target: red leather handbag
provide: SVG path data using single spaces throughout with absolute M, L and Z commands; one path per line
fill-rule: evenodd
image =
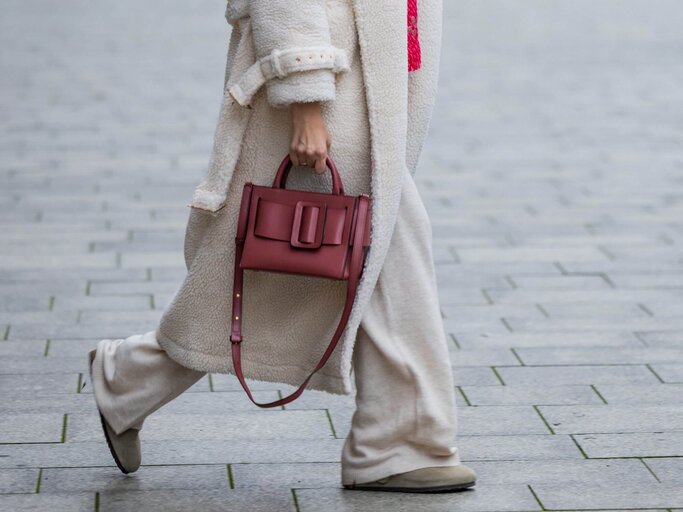
M 235 373 L 248 396 L 255 405 L 265 408 L 287 404 L 300 396 L 311 378 L 328 360 L 343 332 L 350 314 L 370 241 L 371 198 L 365 194 L 354 196 L 345 195 L 340 176 L 332 160 L 328 156 L 326 164 L 332 175 L 332 193 L 322 193 L 285 189 L 286 180 L 293 163 L 287 155 L 280 165 L 272 186 L 259 186 L 247 181 L 243 188 L 236 238 L 232 308 L 232 327 L 231 332 L 232 356 Z M 242 340 L 241 330 L 243 285 L 243 273 L 244 269 L 316 276 L 347 281 L 346 300 L 340 320 L 331 340 L 316 366 L 296 391 L 284 398 L 268 403 L 259 403 L 254 400 L 242 373 L 240 347 Z

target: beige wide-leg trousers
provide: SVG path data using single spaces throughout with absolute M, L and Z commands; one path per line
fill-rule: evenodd
M 356 388 L 356 408 L 341 457 L 342 484 L 361 483 L 424 467 L 457 465 L 461 463 L 456 441 L 457 427 L 455 393 L 446 338 L 440 312 L 432 250 L 432 233 L 429 218 L 412 176 L 406 171 L 397 222 L 385 262 L 359 328 L 353 354 L 353 365 Z M 206 374 L 181 366 L 170 358 L 155 340 L 155 331 L 114 340 L 105 339 L 99 342 L 93 368 L 92 382 L 95 399 L 103 415 L 117 434 L 134 427 L 140 430 L 147 416 L 185 391 Z

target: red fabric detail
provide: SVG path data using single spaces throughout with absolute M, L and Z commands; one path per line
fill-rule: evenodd
M 418 32 L 418 11 L 417 0 L 408 0 L 407 13 L 407 28 L 408 50 L 408 70 L 413 71 L 417 69 L 421 66 L 421 53 Z

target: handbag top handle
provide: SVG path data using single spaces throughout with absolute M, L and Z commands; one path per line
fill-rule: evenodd
M 276 174 L 272 187 L 275 188 L 286 188 L 286 181 L 293 164 L 289 155 L 287 155 L 281 163 Z M 330 170 L 332 177 L 332 194 L 339 195 L 344 195 L 344 190 L 340 175 L 332 159 L 328 156 L 326 159 L 326 166 Z

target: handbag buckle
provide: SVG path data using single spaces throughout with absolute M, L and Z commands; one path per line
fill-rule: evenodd
M 300 201 L 296 203 L 293 220 L 290 241 L 291 246 L 299 248 L 310 249 L 316 249 L 321 246 L 323 237 L 323 230 L 327 206 L 326 203 L 307 201 Z

